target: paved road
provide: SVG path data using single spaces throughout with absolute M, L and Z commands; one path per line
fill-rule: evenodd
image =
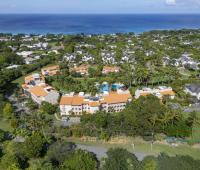
M 104 157 L 106 157 L 106 153 L 108 150 L 108 148 L 96 146 L 89 146 L 85 145 L 77 144 L 77 147 L 80 149 L 85 150 L 91 152 L 93 152 L 95 155 L 96 153 L 96 155 L 98 159 L 99 160 Z M 138 159 L 139 160 L 141 161 L 142 160 L 147 156 L 151 155 L 149 154 L 141 153 L 137 152 L 133 152 L 131 153 L 135 154 Z

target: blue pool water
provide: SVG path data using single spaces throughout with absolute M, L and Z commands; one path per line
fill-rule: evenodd
M 109 84 L 104 84 L 100 85 L 100 91 L 101 93 L 105 92 L 109 92 L 110 90 Z
M 111 90 L 116 90 L 121 88 L 122 86 L 118 84 L 112 84 L 111 88 L 113 89 Z
M 113 84 L 111 85 L 107 84 L 104 84 L 100 85 L 100 91 L 101 93 L 106 92 L 108 92 L 112 90 L 115 91 L 123 87 L 122 85 L 118 84 Z

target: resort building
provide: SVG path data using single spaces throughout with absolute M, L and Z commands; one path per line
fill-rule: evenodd
M 92 97 L 88 95 L 84 95 L 84 93 L 79 93 L 78 95 L 70 94 L 66 95 L 61 97 L 60 106 L 61 116 L 71 115 L 73 114 L 78 115 L 82 115 L 83 112 L 90 114 L 93 114 L 101 110 L 107 112 L 118 112 L 124 109 L 125 109 L 127 103 L 131 101 L 132 99 L 132 97 L 129 91 L 122 91 L 120 90 L 116 92 L 111 92 L 107 94 L 96 96 L 98 97 Z
M 88 70 L 89 66 L 87 65 L 83 65 L 79 66 L 76 66 L 72 69 L 70 70 L 73 71 L 82 75 L 88 75 Z
M 43 76 L 52 76 L 56 75 L 60 73 L 60 69 L 59 65 L 55 65 L 53 66 L 46 67 L 42 69 L 41 68 L 41 72 Z
M 102 72 L 103 74 L 114 73 L 118 73 L 120 70 L 120 68 L 118 67 L 104 66 Z
M 57 104 L 58 102 L 59 97 L 59 93 L 52 87 L 48 85 L 44 84 L 40 84 L 40 85 L 33 86 L 31 87 L 24 85 L 22 86 L 25 94 L 28 96 L 30 96 L 33 100 L 34 101 L 38 104 L 40 105 L 41 103 L 45 101 L 46 102 L 53 104 Z
M 130 102 L 132 99 L 132 97 L 129 91 L 123 91 L 119 90 L 116 92 L 111 92 L 108 94 L 103 96 L 103 98 L 101 100 L 101 108 L 103 111 L 110 112 L 119 112 L 125 109 L 126 106 L 128 102 Z
M 40 105 L 43 101 L 49 102 L 49 103 L 53 104 L 57 104 L 58 102 L 59 97 L 59 93 L 52 87 L 46 84 L 45 81 L 44 77 L 39 74 L 33 74 L 26 77 L 25 78 L 25 84 L 22 85 L 23 90 L 25 94 L 33 99 L 33 101 L 34 101 Z
M 135 94 L 135 98 L 137 99 L 141 96 L 146 96 L 151 94 L 161 99 L 162 99 L 163 96 L 168 96 L 172 99 L 174 99 L 175 95 L 175 93 L 171 87 L 160 86 L 157 88 L 152 89 L 150 88 L 144 88 L 141 90 L 136 90 Z

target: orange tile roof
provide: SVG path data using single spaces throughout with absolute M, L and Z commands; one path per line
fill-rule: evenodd
M 164 90 L 159 92 L 161 93 L 159 94 L 166 95 L 171 95 L 171 96 L 175 95 L 175 92 L 172 90 Z
M 84 104 L 84 98 L 80 96 L 62 96 L 61 98 L 60 105 L 71 105 L 78 106 Z
M 25 77 L 25 81 L 29 81 L 33 80 L 33 76 L 31 75 Z
M 47 71 L 55 70 L 60 68 L 59 65 L 53 65 L 55 66 L 51 66 L 42 68 L 42 70 L 49 70 Z
M 150 92 L 144 91 L 139 94 L 142 96 L 146 96 L 152 94 Z
M 73 98 L 72 105 L 77 106 L 78 105 L 82 105 L 84 100 L 84 98 L 80 96 L 74 96 Z
M 67 96 L 62 96 L 60 101 L 60 105 L 71 105 L 72 103 L 73 97 Z
M 98 102 L 89 102 L 90 107 L 96 107 L 100 106 L 100 103 Z
M 26 84 L 22 84 L 22 88 L 25 88 L 23 89 L 28 88 Z
M 113 92 L 109 93 L 109 95 L 103 97 L 105 98 L 101 101 L 102 102 L 96 101 L 88 102 L 90 101 L 84 101 L 84 97 L 80 96 L 62 96 L 60 101 L 60 105 L 68 105 L 79 106 L 85 104 L 89 104 L 89 106 L 94 107 L 100 106 L 100 104 L 102 103 L 106 103 L 110 104 L 115 103 L 124 103 L 128 102 L 128 100 L 132 98 L 131 94 L 129 93 L 123 94 L 118 94 L 117 92 Z
M 35 86 L 29 89 L 29 91 L 34 95 L 38 97 L 43 97 L 47 96 L 48 93 L 45 91 L 44 87 L 40 86 Z
M 59 65 L 56 65 L 52 66 L 46 67 L 42 69 L 41 70 L 43 75 L 45 72 L 48 72 L 48 75 L 53 76 L 57 74 L 59 74 L 60 70 L 60 69 Z
M 104 96 L 104 100 L 101 102 L 104 103 L 112 104 L 117 103 L 125 103 L 129 101 L 127 100 L 132 98 L 132 97 L 130 93 L 123 94 L 119 94 L 116 92 L 112 92 L 114 93 L 110 93 L 108 94 L 110 95 Z
M 77 72 L 87 73 L 88 71 L 89 66 L 85 65 L 80 65 L 82 66 L 75 67 L 71 70 Z
M 115 66 L 115 67 L 108 66 L 104 66 L 103 71 L 111 72 L 115 72 L 116 70 L 119 71 L 120 69 L 120 68 Z

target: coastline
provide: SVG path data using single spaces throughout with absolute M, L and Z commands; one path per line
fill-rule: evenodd
M 15 35 L 20 33 L 27 34 L 37 34 L 45 35 L 49 33 L 54 34 L 74 35 L 83 33 L 86 35 L 96 34 L 94 35 L 102 34 L 125 33 L 129 33 L 129 32 L 137 34 L 154 30 L 169 30 L 192 29 L 196 29 L 200 28 L 200 14 L 0 14 L 0 33 L 11 33 Z

